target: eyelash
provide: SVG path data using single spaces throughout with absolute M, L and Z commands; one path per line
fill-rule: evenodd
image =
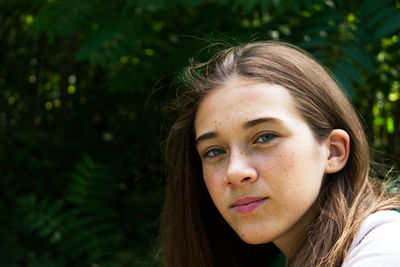
M 208 150 L 204 153 L 204 157 L 207 158 L 212 158 L 216 157 L 221 154 L 223 154 L 226 152 L 221 149 L 217 148 L 213 148 Z M 222 153 L 216 155 L 210 156 L 211 151 L 212 152 L 216 152 L 214 151 L 222 151 Z
M 277 137 L 277 135 L 272 133 L 264 133 L 257 137 L 255 143 L 261 143 L 261 144 L 270 142 L 271 141 L 275 138 Z M 225 154 L 225 152 L 223 149 L 217 148 L 213 148 L 208 150 L 204 153 L 204 157 L 207 158 L 213 158 L 219 156 L 217 155 Z M 258 141 L 260 138 L 267 136 L 269 137 L 268 140 L 264 141 Z M 217 151 L 223 153 L 219 153 L 215 155 L 210 156 L 212 155 L 209 154 L 214 153 L 214 155 Z
M 273 133 L 264 133 L 259 136 L 257 138 L 255 142 L 256 143 L 267 143 L 271 141 L 277 137 L 277 135 Z M 269 137 L 267 141 L 257 141 L 260 139 L 263 137 L 264 137 L 267 136 Z

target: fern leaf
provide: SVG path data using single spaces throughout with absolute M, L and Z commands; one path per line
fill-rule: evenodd
M 364 70 L 373 74 L 376 70 L 373 57 L 371 57 L 371 53 L 366 50 L 367 49 L 361 50 L 362 46 L 358 46 L 358 48 L 355 47 L 357 46 L 345 46 L 341 47 L 341 49 L 344 53 L 346 55 L 355 63 Z
M 333 72 L 336 77 L 337 77 L 343 88 L 350 96 L 353 100 L 357 100 L 357 97 L 356 92 L 351 82 L 347 77 L 342 71 L 338 69 L 334 69 Z
M 386 18 L 391 17 L 391 15 L 397 10 L 393 7 L 387 7 L 375 13 L 368 21 L 365 26 L 366 29 L 372 29 L 383 20 Z M 395 21 L 394 22 L 395 24 Z
M 390 0 L 383 0 L 379 1 L 373 0 L 365 0 L 367 1 L 362 1 L 361 5 L 357 8 L 356 13 L 360 14 L 361 19 L 363 20 L 367 19 L 371 15 L 375 13 L 376 13 L 377 10 L 381 10 L 384 9 L 385 6 L 392 4 L 392 1 Z
M 360 85 L 364 86 L 365 84 L 365 82 L 362 76 L 359 71 L 355 68 L 353 64 L 349 63 L 347 60 L 343 59 L 339 61 L 338 61 L 336 65 L 336 68 L 340 70 L 342 73 L 346 73 L 346 75 L 350 81 L 352 81 Z
M 382 22 L 378 27 L 375 32 L 375 34 L 378 38 L 382 38 L 390 36 L 392 34 L 400 34 L 400 12 L 397 12 Z

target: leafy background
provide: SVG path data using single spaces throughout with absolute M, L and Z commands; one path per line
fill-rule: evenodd
M 210 40 L 223 39 L 231 42 L 272 39 L 285 40 L 301 46 L 313 54 L 334 73 L 346 89 L 364 119 L 374 153 L 379 157 L 399 162 L 400 152 L 400 2 L 391 0 L 358 0 L 352 1 L 314 0 L 36 0 L 0 0 L 0 200 L 0 266 L 160 266 L 157 250 L 159 218 L 164 194 L 163 147 L 170 120 L 167 102 L 173 96 L 178 74 L 192 56 L 205 57 L 208 50 L 201 50 Z

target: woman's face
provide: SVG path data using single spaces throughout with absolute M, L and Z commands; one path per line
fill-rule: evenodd
M 309 127 L 296 110 L 288 90 L 281 86 L 262 83 L 251 83 L 238 80 L 233 80 L 209 92 L 199 106 L 195 119 L 196 146 L 202 162 L 203 175 L 206 186 L 215 205 L 226 221 L 245 242 L 252 244 L 273 242 L 282 250 L 288 249 L 303 239 L 306 227 L 314 218 L 316 213 L 313 205 L 318 197 L 329 153 L 327 145 L 316 141 Z

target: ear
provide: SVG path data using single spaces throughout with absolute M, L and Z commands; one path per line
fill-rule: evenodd
M 350 152 L 350 138 L 346 131 L 339 129 L 335 129 L 331 131 L 331 132 L 326 141 L 328 147 L 329 153 L 325 168 L 325 173 L 334 173 L 338 172 L 343 169 L 347 162 Z

